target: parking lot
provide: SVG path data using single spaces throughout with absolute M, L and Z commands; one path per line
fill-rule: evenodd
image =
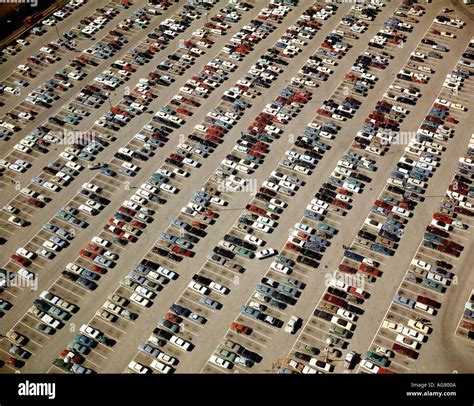
M 473 286 L 468 264 L 472 239 L 472 141 L 471 134 L 473 35 L 471 10 L 460 4 L 449 10 L 440 3 L 406 6 L 391 1 L 361 4 L 279 0 L 211 1 L 192 4 L 162 1 L 154 5 L 76 2 L 43 26 L 45 33 L 24 38 L 32 46 L 41 44 L 40 54 L 27 57 L 20 41 L 17 55 L 7 55 L 2 63 L 14 73 L 3 78 L 0 183 L 4 197 L 0 214 L 2 254 L 1 319 L 3 372 L 175 372 L 384 373 L 472 371 L 464 357 L 472 352 L 468 307 L 460 311 Z M 457 344 L 435 367 L 431 359 L 451 339 Z M 446 320 L 455 308 L 457 320 Z

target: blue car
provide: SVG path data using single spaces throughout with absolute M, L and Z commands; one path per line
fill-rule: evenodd
M 81 271 L 81 275 L 82 275 L 87 278 L 94 280 L 99 280 L 100 278 L 100 276 L 96 273 L 92 272 L 88 270 L 84 269 L 85 270 Z
M 384 255 L 391 256 L 395 255 L 395 251 L 389 248 L 383 246 L 376 243 L 372 243 L 369 248 L 373 251 L 378 252 Z
M 324 223 L 319 223 L 316 227 L 317 230 L 322 231 L 329 234 L 333 235 L 337 234 L 338 230 Z
M 410 309 L 414 307 L 416 302 L 415 301 L 403 296 L 399 295 L 395 295 L 394 297 L 394 301 L 398 304 L 399 304 Z
M 444 286 L 433 281 L 425 279 L 423 279 L 421 283 L 422 285 L 435 290 L 441 293 L 443 293 L 446 289 Z
M 73 340 L 79 343 L 79 344 L 84 345 L 90 348 L 92 348 L 96 346 L 97 344 L 98 343 L 94 340 L 88 337 L 81 334 L 76 334 Z
M 306 209 L 304 212 L 304 216 L 306 216 L 313 219 L 318 220 L 316 221 L 322 220 L 326 217 L 325 216 L 321 214 L 313 212 L 313 211 Z
M 115 264 L 112 261 L 105 258 L 99 255 L 97 255 L 94 259 L 93 261 L 101 265 L 103 265 L 107 267 L 111 267 Z
M 115 177 L 117 174 L 116 172 L 109 168 L 105 168 L 103 167 L 99 169 L 99 172 L 102 173 L 107 176 L 111 177 Z
M 87 279 L 83 277 L 80 277 L 75 281 L 79 284 L 90 290 L 93 290 L 97 288 L 97 284 L 94 282 Z
M 64 248 L 68 246 L 69 244 L 68 242 L 62 239 L 58 236 L 54 236 L 50 238 L 50 242 L 51 241 L 58 245 L 62 248 Z

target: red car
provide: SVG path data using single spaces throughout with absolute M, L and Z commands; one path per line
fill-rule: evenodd
M 216 137 L 218 136 L 209 135 L 204 136 L 205 140 L 212 142 L 216 144 L 219 144 L 223 142 L 223 139 Z
M 78 253 L 83 257 L 92 260 L 97 256 L 97 254 L 89 252 L 89 251 L 83 249 Z
M 108 224 L 113 225 L 119 228 L 123 227 L 126 223 L 123 221 L 118 220 L 114 218 L 111 218 L 108 220 Z
M 146 224 L 141 222 L 137 220 L 134 220 L 130 223 L 134 226 L 138 228 L 142 229 L 146 228 Z
M 390 211 L 393 209 L 393 205 L 391 205 L 385 202 L 379 201 L 381 200 L 376 200 L 374 203 L 375 205 L 384 209 Z
M 173 154 L 170 154 L 169 158 L 176 160 L 180 162 L 184 159 L 182 156 L 175 153 L 171 153 Z
M 130 216 L 134 216 L 136 213 L 136 211 L 125 207 L 124 206 L 120 206 L 118 210 L 120 212 L 126 214 Z
M 252 332 L 253 331 L 251 327 L 246 326 L 236 322 L 232 322 L 230 329 L 234 331 L 238 334 L 241 334 L 250 335 Z
M 71 358 L 71 362 L 76 364 L 80 363 L 85 359 L 78 354 L 76 354 Z M 60 356 L 63 358 L 67 356 L 72 352 L 71 350 L 66 348 L 61 352 Z
M 364 291 L 358 291 L 356 287 L 351 286 L 349 289 L 349 293 L 357 297 L 364 299 L 368 297 L 368 292 Z
M 469 216 L 473 216 L 474 214 L 474 212 L 471 211 L 463 207 L 455 207 L 453 211 L 456 213 L 457 213 Z
M 102 267 L 98 265 L 93 265 L 92 270 L 92 271 L 100 274 L 104 274 L 108 272 L 107 271 L 106 268 Z
M 308 241 L 310 237 L 309 235 L 301 231 L 298 231 L 297 233 L 297 237 L 302 240 L 304 241 Z
M 434 234 L 443 238 L 445 238 L 449 237 L 449 233 L 436 227 L 431 226 L 427 226 L 429 227 L 426 227 L 426 231 L 430 233 Z
M 186 109 L 182 108 L 177 108 L 176 112 L 183 115 L 187 116 L 191 116 L 193 113 L 190 111 Z
M 174 323 L 180 324 L 183 320 L 180 316 L 178 316 L 175 314 L 169 311 L 165 314 L 165 319 Z
M 285 248 L 293 251 L 299 253 L 301 249 L 300 247 L 291 243 L 287 242 L 285 245 Z
M 188 257 L 194 256 L 192 255 L 194 254 L 192 251 L 182 248 L 178 246 L 174 245 L 171 249 L 174 253 Z
M 386 368 L 379 368 L 379 371 L 378 369 L 377 374 L 397 374 L 397 373 L 393 371 Z
M 28 259 L 20 256 L 16 254 L 14 254 L 10 256 L 10 260 L 11 260 L 21 265 L 26 267 L 30 265 L 31 263 L 32 262 Z
M 332 115 L 333 114 L 329 111 L 324 109 L 319 108 L 317 111 L 317 113 L 324 116 L 331 117 Z
M 252 150 L 251 149 L 248 153 L 248 155 L 249 155 L 259 158 L 263 158 L 264 156 L 264 155 L 256 151 Z
M 251 149 L 262 153 L 266 153 L 269 152 L 269 148 L 268 150 L 267 146 L 260 144 L 262 143 L 257 142 L 257 143 L 253 145 L 250 147 Z
M 358 100 L 352 97 L 349 97 L 349 96 L 345 98 L 345 101 L 359 105 L 362 103 Z
M 438 302 L 430 298 L 423 296 L 419 295 L 416 300 L 419 302 L 424 304 L 435 308 L 439 308 L 441 304 Z
M 86 249 L 90 251 L 91 252 L 98 254 L 101 254 L 106 251 L 105 248 L 92 244 L 90 244 L 90 243 L 86 245 Z
M 448 217 L 445 215 L 438 212 L 437 212 L 433 214 L 433 218 L 437 220 L 441 221 L 447 224 L 451 224 L 453 220 L 452 218 Z
M 418 353 L 414 350 L 409 348 L 407 348 L 397 343 L 394 343 L 392 347 L 393 350 L 398 353 L 401 354 L 405 355 L 413 359 L 415 359 L 418 357 Z
M 351 208 L 351 205 L 346 202 L 340 201 L 342 200 L 335 199 L 332 201 L 332 205 L 333 204 L 344 209 L 348 209 L 347 210 Z
M 255 205 L 249 204 L 247 204 L 246 209 L 252 212 L 254 212 L 262 215 L 266 215 L 266 210 L 263 209 Z
M 206 209 L 203 213 L 203 215 L 208 217 L 215 218 L 219 217 L 218 213 L 215 212 L 209 209 Z
M 460 251 L 464 250 L 464 247 L 461 245 L 450 240 L 446 239 L 445 238 L 442 242 L 442 244 L 449 247 L 454 249 L 458 251 Z
M 345 303 L 346 302 L 342 299 L 336 296 L 326 293 L 323 298 L 323 300 L 341 307 L 344 307 Z
M 339 271 L 351 274 L 353 274 L 357 273 L 357 269 L 354 268 L 344 264 L 339 264 L 338 268 L 339 270 Z
M 190 224 L 194 227 L 202 230 L 206 228 L 207 226 L 204 224 L 196 220 L 194 221 Z
M 360 264 L 359 266 L 359 270 L 366 273 L 377 277 L 381 276 L 382 272 L 378 269 L 365 264 Z
M 445 245 L 440 244 L 437 246 L 437 250 L 444 253 L 457 257 L 459 257 L 460 253 L 455 249 Z
M 14 357 L 10 356 L 8 356 L 5 362 L 9 365 L 15 368 L 18 368 L 20 365 L 20 361 Z

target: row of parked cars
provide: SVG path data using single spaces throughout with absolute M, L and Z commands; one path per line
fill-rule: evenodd
M 60 21 L 70 16 L 76 10 L 86 3 L 87 0 L 71 0 L 62 7 L 53 13 L 51 17 L 47 18 L 42 21 L 42 25 L 48 26 L 52 26 L 57 23 L 58 19 Z M 6 47 L 2 49 L 2 55 L 0 58 L 0 63 L 6 62 L 9 56 L 13 56 L 22 51 L 22 47 L 29 45 L 29 42 L 27 38 L 22 36 L 21 38 L 15 39 L 13 43 Z M 32 28 L 29 33 L 35 36 L 40 36 L 47 32 L 44 27 L 37 25 Z
M 357 273 L 363 278 L 373 282 L 382 274 L 378 268 L 379 264 L 376 260 L 358 253 L 359 249 L 354 250 L 345 250 L 345 258 L 339 266 L 338 275 L 348 274 L 354 278 L 353 284 L 349 283 L 347 278 L 336 278 L 331 281 L 328 288 L 314 313 L 317 319 L 322 320 L 316 322 L 319 329 L 327 330 L 328 334 L 317 334 L 324 343 L 330 337 L 332 342 L 328 351 L 337 352 L 339 357 L 343 353 L 339 350 L 329 350 L 336 347 L 344 348 L 346 340 L 350 338 L 355 327 L 354 323 L 358 318 L 361 311 L 360 306 L 369 297 L 369 293 L 356 285 Z M 357 135 L 358 141 L 362 135 L 370 140 L 375 136 L 379 139 L 378 146 L 391 144 L 390 133 L 398 129 L 398 121 L 409 112 L 407 108 L 402 107 L 395 103 L 381 102 L 365 122 L 365 130 L 372 126 L 380 129 L 376 132 L 366 134 L 361 130 Z M 351 192 L 361 192 L 363 187 L 356 172 L 350 173 L 355 169 L 360 168 L 365 171 L 376 171 L 376 159 L 368 158 L 362 153 L 354 149 L 349 149 L 340 161 L 327 183 L 333 188 L 341 187 L 341 175 L 343 180 L 352 179 L 353 185 Z M 369 238 L 368 242 L 371 248 L 377 251 L 385 251 L 387 247 L 383 245 L 392 242 L 385 237 L 399 238 L 391 235 L 393 228 L 392 224 L 385 225 L 370 216 L 366 221 L 369 231 L 362 229 L 356 239 L 360 241 L 365 245 L 365 239 Z M 310 356 L 308 351 L 312 354 L 319 349 L 312 344 L 317 340 L 304 340 L 295 346 L 295 357 L 307 361 Z M 369 68 L 369 59 L 363 59 L 359 57 L 351 70 L 358 73 L 359 68 Z M 355 353 L 349 352 L 344 366 L 353 368 L 357 357 Z M 392 56 L 385 52 L 378 59 L 385 58 L 382 65 L 375 67 L 383 69 L 389 62 Z M 373 234 L 369 227 L 375 227 L 379 232 L 379 236 Z M 395 85 L 391 90 L 403 91 L 406 89 Z M 362 174 L 364 182 L 370 182 L 370 178 Z M 314 329 L 307 327 L 311 332 L 311 336 L 315 336 Z M 325 215 L 320 202 L 321 215 Z M 417 89 L 407 89 L 406 93 L 413 91 Z M 288 372 L 288 368 L 284 367 L 282 372 Z M 390 118 L 384 116 L 390 113 Z M 383 131 L 385 126 L 389 131 Z M 364 56 L 369 56 L 367 51 Z M 374 74 L 370 79 L 374 80 Z
M 80 253 L 81 260 L 77 263 L 70 263 L 63 272 L 64 280 L 71 281 L 86 289 L 95 289 L 101 274 L 107 273 L 107 268 L 113 267 L 119 255 L 104 248 L 112 246 L 111 240 L 96 236 L 91 241 Z M 107 198 L 102 196 L 102 188 L 92 183 L 85 183 L 78 193 L 77 197 L 84 196 L 87 200 L 76 207 L 67 205 L 57 213 L 58 219 L 77 227 L 87 227 L 88 223 L 82 219 L 84 215 L 95 216 L 110 202 Z M 120 246 L 125 244 L 130 240 L 136 241 L 137 237 L 134 235 L 140 231 L 139 226 L 143 227 L 151 219 L 150 215 L 155 212 L 150 209 L 137 213 L 138 217 L 134 220 L 122 213 L 121 221 L 124 217 L 134 225 L 125 225 L 122 229 L 114 226 L 114 231 L 119 230 L 121 235 L 114 233 L 114 241 Z M 74 162 L 78 157 L 71 151 L 63 151 L 67 156 L 61 157 L 67 161 L 67 166 L 73 166 L 73 170 L 83 170 L 82 166 Z M 99 88 L 92 86 L 84 96 L 103 94 Z M 59 251 L 66 246 L 50 247 L 52 255 L 47 258 L 52 259 L 55 251 Z M 111 169 L 98 165 L 99 171 L 110 174 Z M 49 224 L 48 230 L 55 231 L 60 230 L 59 227 Z M 112 108 L 112 113 L 117 114 L 125 113 L 121 110 Z M 146 158 L 146 156 L 137 152 L 134 156 Z M 76 108 L 69 105 L 68 109 Z M 56 172 L 57 176 L 58 168 L 54 168 Z M 128 226 L 131 230 L 124 230 Z M 130 206 L 136 207 L 130 202 Z M 83 214 L 78 217 L 79 212 Z
M 218 178 L 211 177 L 211 181 L 216 181 L 221 176 L 227 177 L 226 186 L 228 191 L 237 190 L 246 184 L 235 175 L 240 171 L 240 175 L 251 173 L 259 165 L 251 163 L 259 154 L 267 152 L 267 147 L 264 147 L 265 143 L 261 142 L 254 149 L 249 142 L 250 138 L 248 137 L 238 141 L 234 150 L 236 150 L 221 163 L 221 167 L 216 173 Z M 210 262 L 214 264 L 226 265 L 235 269 L 236 263 L 232 264 L 232 257 L 238 252 L 247 258 L 254 257 L 255 253 L 243 247 L 239 248 L 238 244 L 246 244 L 243 240 L 229 233 L 221 242 L 223 244 L 215 248 L 214 252 L 209 254 Z M 213 287 L 219 290 L 220 295 L 228 293 L 228 288 L 219 284 L 206 276 L 202 276 L 201 272 L 195 276 L 197 280 L 193 280 L 189 289 L 203 295 L 200 303 L 216 309 L 221 307 L 218 301 L 206 297 L 205 292 L 209 293 Z M 226 93 L 223 98 L 225 103 L 221 104 L 227 108 L 227 112 L 221 108 L 217 111 L 212 111 L 208 116 L 209 119 L 217 119 L 217 125 L 226 127 L 225 123 L 234 124 L 232 120 L 238 119 L 237 111 L 231 113 L 228 109 L 228 103 L 241 102 L 242 98 L 231 97 L 230 91 Z M 207 205 L 206 200 L 200 196 L 196 201 L 196 197 L 182 210 L 182 214 L 186 214 L 192 217 L 200 214 Z M 267 73 L 263 70 L 257 71 L 264 57 L 259 60 L 259 65 L 253 66 L 249 77 L 243 79 L 250 84 L 255 81 L 255 73 L 268 81 L 273 79 L 271 69 L 267 69 Z M 272 136 L 282 132 L 275 125 L 265 122 L 259 125 L 261 128 L 260 133 L 266 128 L 269 130 L 268 135 Z M 247 239 L 247 246 L 255 248 L 252 242 L 262 243 L 261 239 L 252 237 L 249 233 Z M 268 109 L 274 109 L 267 114 L 272 113 L 276 116 L 279 112 L 279 108 L 274 112 L 275 106 L 268 105 Z M 280 119 L 287 120 L 291 118 L 280 113 Z M 198 124 L 197 130 L 205 131 L 206 127 Z M 293 100 L 300 99 L 303 93 L 299 92 Z M 257 129 L 258 123 L 254 123 L 249 129 Z M 245 153 L 247 157 L 239 158 L 240 153 Z M 259 256 L 263 257 L 267 254 L 262 252 Z M 271 64 L 266 61 L 266 65 L 272 68 Z M 261 223 L 257 223 L 262 227 L 268 227 Z M 212 121 L 214 130 L 216 122 Z M 199 207 L 198 202 L 205 205 Z M 245 270 L 241 266 L 239 272 Z M 287 97 L 293 92 L 288 92 Z M 279 210 L 276 205 L 274 210 Z M 248 208 L 253 209 L 252 204 Z M 174 237 L 166 235 L 162 237 Z M 279 200 L 274 199 L 276 203 Z M 254 98 L 250 96 L 248 99 Z M 235 253 L 231 252 L 235 249 Z M 244 147 L 248 145 L 251 147 Z
M 468 301 L 465 302 L 462 315 L 459 321 L 455 334 L 461 337 L 466 338 L 466 337 L 470 340 L 472 340 L 474 336 L 474 325 L 473 321 L 474 315 L 474 295 L 472 290 L 469 296 Z
M 337 233 L 336 229 L 324 223 L 319 223 L 317 228 L 312 228 L 309 224 L 298 223 L 285 248 L 286 249 L 295 251 L 303 254 L 298 257 L 296 261 L 317 267 L 317 263 L 314 259 L 314 255 L 320 255 L 311 250 L 314 249 L 324 252 L 325 248 L 330 243 L 324 238 L 330 238 Z M 265 286 L 268 278 L 264 278 L 263 285 L 257 285 L 257 291 L 260 287 L 260 291 L 256 292 L 255 298 L 263 300 L 264 305 L 254 301 L 251 301 L 252 310 L 245 308 L 245 316 L 250 315 L 259 318 L 259 314 L 255 315 L 259 309 L 259 306 L 266 308 L 267 303 L 279 309 L 286 307 L 283 293 L 288 290 L 284 283 L 272 280 L 269 285 Z M 311 203 L 309 208 L 323 213 L 315 213 L 313 210 L 313 216 L 320 216 L 319 219 L 324 218 L 322 215 L 329 206 L 329 204 L 336 203 L 332 210 L 339 213 L 345 213 L 341 210 L 341 206 L 350 207 L 348 203 L 352 200 L 346 195 L 339 194 L 329 189 L 325 189 L 322 193 L 318 193 Z M 293 267 L 297 262 L 280 254 L 271 266 L 272 270 L 286 274 L 293 272 Z M 299 161 L 300 166 L 292 166 L 300 173 L 310 173 L 310 168 L 315 169 L 307 166 L 316 163 L 309 156 L 296 154 L 296 150 L 292 155 L 290 150 L 289 157 L 298 158 L 302 157 L 303 161 Z M 350 118 L 360 103 L 354 98 L 347 97 L 342 108 L 342 114 L 352 114 L 345 117 Z M 331 132 L 321 131 L 322 135 L 330 139 L 334 137 L 334 133 L 341 128 L 333 123 L 326 123 L 324 129 Z M 315 136 L 321 128 L 321 124 L 317 122 L 313 122 L 308 127 L 304 135 L 313 133 L 314 140 L 318 141 L 320 137 Z M 374 161 L 359 156 L 361 166 L 366 167 L 373 168 Z M 308 137 L 303 138 L 300 136 L 295 145 L 308 148 Z M 318 143 L 319 151 L 315 145 L 312 149 L 324 154 L 325 147 L 328 148 L 328 144 Z M 270 320 L 275 322 L 274 326 L 280 326 L 284 323 L 274 317 L 269 316 Z M 267 290 L 277 295 L 278 300 L 271 299 L 271 296 L 266 296 Z M 302 282 L 289 277 L 297 287 L 301 287 Z M 244 332 L 251 333 L 253 329 L 247 326 L 242 326 Z M 331 105 L 334 110 L 339 106 L 333 101 L 329 101 L 328 105 Z M 281 163 L 283 167 L 292 168 L 284 159 Z M 290 289 L 290 293 L 298 295 L 298 290 Z M 273 292 L 272 287 L 277 289 L 282 288 L 282 292 Z M 351 105 L 352 110 L 344 111 L 348 104 Z M 295 304 L 295 299 L 288 298 L 290 304 Z M 304 214 L 309 214 L 312 210 L 308 210 Z M 294 332 L 291 326 L 288 330 Z M 289 324 L 296 325 L 290 320 Z M 341 198 L 342 200 L 335 198 L 336 196 Z M 277 301 L 282 299 L 283 303 Z M 345 193 L 351 193 L 346 190 Z M 327 364 L 330 370 L 332 368 Z M 320 361 L 325 366 L 324 362 Z
M 439 206 L 438 211 L 434 213 L 432 222 L 426 228 L 421 245 L 411 262 L 410 266 L 389 310 L 388 317 L 383 322 L 378 334 L 387 340 L 391 333 L 396 338 L 391 348 L 377 346 L 375 352 L 381 355 L 375 358 L 367 355 L 360 365 L 370 372 L 378 373 L 390 364 L 392 358 L 399 354 L 412 359 L 417 359 L 421 348 L 432 331 L 430 325 L 442 306 L 442 296 L 453 283 L 456 277 L 453 264 L 449 258 L 450 254 L 458 257 L 464 246 L 452 240 L 452 237 L 459 233 L 465 234 L 468 229 L 469 218 L 473 216 L 472 205 L 469 201 L 469 189 L 459 178 L 469 179 L 471 167 L 462 167 L 472 154 L 468 153 L 460 158 L 457 170 Z M 467 338 L 471 335 L 473 314 L 470 303 L 467 301 L 458 329 L 465 329 Z M 429 255 L 426 249 L 435 249 L 441 253 L 437 255 L 439 259 L 433 261 L 433 254 Z M 453 226 L 453 222 L 463 226 L 458 228 Z M 406 326 L 403 321 L 409 318 Z M 460 169 L 468 173 L 459 173 Z
M 302 174 L 310 174 L 321 155 L 315 154 L 314 150 L 323 153 L 330 146 L 319 141 L 318 135 L 322 126 L 313 122 L 313 127 L 308 127 L 306 132 L 297 138 L 295 151 L 287 151 L 285 158 L 280 163 L 279 170 L 273 171 L 270 178 L 264 182 L 255 199 L 247 208 L 251 212 L 270 217 L 274 227 L 278 225 L 277 220 L 286 206 L 286 200 L 295 194 L 305 182 L 300 178 Z M 249 300 L 248 304 L 241 307 L 241 313 L 238 319 L 231 325 L 229 335 L 233 331 L 245 335 L 250 335 L 259 330 L 258 324 L 248 320 L 255 319 L 276 327 L 282 327 L 284 323 L 279 312 L 289 304 L 294 304 L 306 284 L 293 276 L 284 278 L 280 274 L 291 274 L 296 262 L 280 253 L 272 263 L 268 273 L 257 286 L 254 296 Z M 289 250 L 300 251 L 299 262 L 306 263 L 313 260 L 310 255 L 312 251 L 317 256 L 318 254 L 311 249 L 324 250 L 329 243 L 323 236 L 330 238 L 336 231 L 333 227 L 323 224 L 316 230 L 304 224 L 299 224 L 301 228 L 292 234 L 285 248 Z M 228 350 L 221 348 L 217 348 L 215 353 L 208 362 L 228 368 L 232 368 L 235 362 L 227 356 Z M 295 333 L 301 324 L 301 320 L 293 315 L 284 329 L 290 333 Z M 271 214 L 265 210 L 271 200 L 283 203 L 275 214 Z M 325 133 L 327 139 L 332 139 L 339 127 L 324 127 L 330 131 Z M 263 258 L 277 254 L 274 249 L 265 249 L 266 253 Z M 322 59 L 314 54 L 309 61 L 317 64 Z M 266 228 L 260 227 L 255 231 L 271 232 L 272 228 L 267 225 Z M 262 238 L 252 239 L 260 245 L 265 245 L 264 235 Z M 246 222 L 236 225 L 241 230 L 245 232 Z M 308 143 L 308 135 L 314 139 L 315 144 Z M 318 199 L 313 199 L 315 203 L 328 204 Z M 237 244 L 244 244 L 239 238 Z M 252 237 L 247 234 L 244 239 Z M 245 221 L 242 217 L 238 222 Z M 304 241 L 298 238 L 304 236 Z M 236 249 L 237 254 L 242 250 Z M 317 149 L 316 144 L 322 148 Z M 290 170 L 295 171 L 289 174 Z M 272 106 L 267 105 L 267 109 Z
M 436 127 L 427 132 L 426 127 L 420 129 L 405 149 L 406 153 L 400 160 L 389 179 L 385 190 L 372 208 L 372 212 L 366 220 L 365 225 L 358 235 L 369 241 L 376 241 L 375 231 L 386 238 L 385 245 L 391 251 L 379 252 L 392 256 L 403 236 L 403 229 L 417 203 L 424 200 L 423 196 L 430 178 L 436 170 L 445 147 L 435 139 L 446 142 L 453 134 L 454 130 L 444 124 L 458 122 L 451 116 L 452 120 L 445 121 L 451 114 L 455 115 L 464 110 L 464 106 L 438 98 L 428 113 L 422 127 L 426 125 L 430 120 L 436 122 Z M 416 312 L 412 313 L 413 318 L 409 319 L 407 327 L 403 323 L 405 318 L 408 317 L 406 309 L 416 309 L 430 316 L 435 314 L 440 305 L 436 300 L 430 299 L 430 289 L 443 294 L 454 275 L 450 270 L 453 266 L 445 260 L 437 260 L 435 265 L 428 259 L 420 259 L 418 255 L 412 260 L 412 265 L 394 300 L 394 305 L 390 308 L 387 319 L 383 322 L 382 330 L 394 331 L 396 335 L 392 348 L 388 348 L 379 345 L 382 340 L 389 340 L 386 334 L 374 344 L 373 352 L 368 352 L 361 363 L 362 370 L 378 373 L 391 372 L 385 368 L 390 364 L 389 358 L 398 353 L 416 359 L 422 342 L 425 342 L 432 328 L 428 327 L 429 320 L 419 320 Z M 421 246 L 436 249 L 442 252 L 458 256 L 463 246 L 448 238 L 449 234 L 440 229 L 438 222 L 442 213 L 435 213 L 433 221 L 426 229 Z M 406 211 L 397 210 L 399 218 L 394 218 L 392 214 L 397 205 L 396 200 L 397 196 L 404 197 L 403 202 L 408 205 Z M 454 103 L 458 107 L 451 110 L 446 106 Z M 418 296 L 411 298 L 413 291 L 418 292 Z M 419 284 L 415 289 L 410 283 Z M 379 220 L 380 216 L 386 217 L 383 221 Z M 473 215 L 467 211 L 465 215 Z M 409 177 L 415 174 L 415 179 Z M 400 306 L 404 309 L 400 313 Z
M 106 232 L 126 234 L 125 227 L 130 227 L 126 223 L 131 221 L 134 225 L 133 227 L 141 234 L 141 230 L 147 225 L 134 219 L 130 216 L 142 215 L 144 221 L 153 221 L 149 215 L 154 213 L 143 213 L 140 209 L 140 205 L 146 205 L 148 201 L 152 202 L 157 200 L 151 198 L 159 193 L 159 189 L 171 193 L 177 193 L 179 189 L 168 184 L 169 179 L 176 174 L 180 177 L 188 177 L 189 173 L 179 168 L 170 171 L 163 168 L 159 170 L 145 183 L 124 204 L 104 228 Z M 134 303 L 144 307 L 150 306 L 155 295 L 154 291 L 159 291 L 162 287 L 151 274 L 156 272 L 150 272 L 150 269 L 141 264 L 136 267 L 132 273 L 125 278 L 122 284 L 133 292 L 129 300 Z M 128 145 L 118 151 L 115 158 L 123 161 L 122 166 L 127 165 L 126 170 L 122 172 L 129 176 L 133 176 L 139 168 L 135 165 L 130 163 L 131 159 L 139 158 L 139 152 L 131 150 Z M 176 250 L 167 251 L 158 246 L 153 249 L 152 255 L 162 255 L 169 260 L 177 260 L 181 258 L 177 253 L 184 253 L 178 249 L 178 245 L 175 245 Z M 172 129 L 174 124 L 183 124 L 176 120 L 170 119 L 172 109 L 168 108 L 162 108 L 154 117 L 167 118 L 166 124 Z M 119 242 L 120 245 L 124 245 L 129 241 L 135 242 L 139 235 L 134 231 L 130 231 L 129 238 L 123 238 L 117 234 L 114 238 L 114 242 Z M 156 265 L 155 269 L 162 269 L 161 276 L 158 277 L 163 284 L 170 280 L 163 275 L 171 276 L 169 275 L 174 273 L 169 270 L 165 272 L 166 268 Z M 147 136 L 143 134 L 138 134 L 133 140 L 133 144 L 139 141 L 150 146 L 153 144 Z M 94 242 L 104 248 L 110 246 L 112 242 L 97 235 Z M 108 310 L 104 309 L 98 316 L 114 322 L 116 318 L 107 313 Z M 114 165 L 109 164 L 106 168 L 102 167 L 108 176 L 114 177 Z M 195 105 L 199 106 L 199 103 L 189 98 L 177 97 L 176 101 L 186 101 Z M 89 259 L 90 253 L 95 254 L 98 252 L 95 246 L 92 253 L 88 247 L 84 255 Z M 195 161 L 184 157 L 185 162 L 193 165 Z M 146 266 L 152 266 L 153 261 L 149 260 L 145 260 Z M 180 144 L 183 151 L 187 153 L 185 145 Z M 157 202 L 164 204 L 165 200 L 158 198 Z M 107 251 L 103 254 L 99 253 L 94 259 L 99 258 L 104 255 Z M 185 234 L 190 238 L 197 239 L 190 234 Z M 92 184 L 89 186 L 94 189 L 95 185 Z M 183 239 L 177 241 L 172 241 L 180 243 Z M 141 160 L 145 160 L 144 156 Z

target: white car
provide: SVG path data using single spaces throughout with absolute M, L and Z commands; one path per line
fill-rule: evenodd
M 413 259 L 410 264 L 421 268 L 427 271 L 430 271 L 432 267 L 432 265 L 426 262 L 421 260 Z
M 371 362 L 364 359 L 364 360 L 361 361 L 360 366 L 366 370 L 372 373 L 377 374 L 380 368 L 380 367 L 376 365 Z
M 153 360 L 149 366 L 156 370 L 165 374 L 173 373 L 174 369 L 167 365 L 163 363 L 158 360 Z M 158 354 L 161 355 L 162 353 Z
M 33 280 L 36 278 L 36 274 L 22 267 L 18 271 L 18 275 L 23 278 L 27 280 Z
M 24 145 L 20 144 L 17 144 L 13 146 L 13 150 L 14 149 L 19 152 L 21 152 L 27 154 L 28 154 L 32 152 L 32 149 Z
M 403 327 L 401 334 L 405 336 L 415 340 L 421 343 L 425 340 L 426 337 L 424 335 L 417 331 L 407 327 Z
M 61 251 L 62 247 L 56 244 L 51 241 L 44 241 L 42 245 L 44 247 L 53 251 L 57 252 Z
M 142 296 L 135 292 L 130 296 L 130 300 L 135 303 L 143 307 L 147 307 L 149 306 L 151 302 L 146 298 Z
M 42 322 L 46 324 L 55 329 L 57 329 L 61 324 L 62 323 L 58 320 L 52 317 L 48 314 L 45 314 L 41 319 Z
M 228 361 L 214 354 L 209 358 L 209 362 L 216 365 L 226 369 L 230 369 L 232 368 L 232 364 Z
M 209 287 L 213 290 L 221 294 L 226 295 L 231 291 L 228 288 L 217 283 L 212 281 L 211 283 L 210 281 Z
M 434 315 L 436 312 L 436 310 L 432 307 L 420 302 L 416 302 L 414 308 L 418 310 L 420 310 L 429 314 L 430 315 Z
M 98 330 L 86 324 L 83 324 L 80 328 L 80 332 L 94 339 L 96 339 L 103 334 Z
M 178 189 L 175 187 L 171 185 L 165 183 L 161 183 L 159 187 L 160 187 L 160 189 L 168 193 L 174 194 L 178 193 Z
M 398 334 L 396 337 L 396 341 L 404 346 L 415 350 L 418 349 L 418 348 L 420 344 L 416 341 L 410 338 L 405 336 L 402 334 Z
M 190 175 L 190 173 L 179 168 L 174 168 L 172 172 L 178 176 L 183 177 L 189 177 Z
M 260 251 L 256 253 L 256 258 L 261 260 L 275 255 L 278 253 L 275 249 L 271 248 L 267 249 L 265 249 Z
M 417 330 L 423 334 L 429 334 L 431 330 L 431 328 L 427 325 L 423 323 L 420 321 L 416 321 L 412 319 L 410 319 L 407 324 L 410 327 L 416 330 Z
M 103 247 L 108 247 L 112 245 L 113 244 L 109 241 L 105 239 L 101 238 L 97 236 L 93 236 L 95 237 L 92 237 L 91 242 Z
M 265 244 L 266 242 L 262 239 L 250 234 L 246 234 L 244 238 L 244 240 L 257 245 L 260 246 L 266 245 Z
M 189 351 L 193 348 L 192 347 L 191 343 L 175 335 L 174 335 L 170 338 L 169 342 L 181 349 L 184 350 Z
M 271 265 L 270 268 L 276 271 L 287 275 L 291 273 L 292 271 L 292 269 L 278 262 L 273 261 Z
M 192 281 L 190 283 L 189 281 L 188 287 L 198 293 L 205 295 L 209 293 L 210 291 L 208 287 L 196 282 Z
M 141 374 L 146 374 L 150 372 L 150 369 L 141 364 L 134 361 L 132 361 L 128 364 L 128 368 L 134 372 Z
M 355 320 L 357 316 L 353 313 L 349 311 L 342 308 L 339 308 L 336 313 L 338 315 L 348 320 L 353 321 Z
M 16 254 L 28 259 L 34 259 L 36 256 L 37 255 L 33 252 L 29 250 L 22 247 L 21 247 L 16 250 Z
M 427 279 L 431 280 L 437 283 L 439 283 L 445 286 L 447 286 L 449 282 L 449 281 L 447 278 L 443 277 L 440 275 L 432 272 L 428 272 L 427 277 Z

